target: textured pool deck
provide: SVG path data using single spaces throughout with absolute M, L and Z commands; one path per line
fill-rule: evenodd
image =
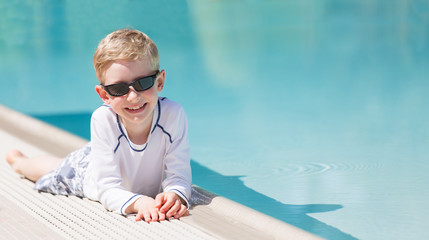
M 132 216 L 126 217 L 107 211 L 100 203 L 72 196 L 58 196 L 33 190 L 33 183 L 14 172 L 5 160 L 6 153 L 13 149 L 20 149 L 27 155 L 31 156 L 44 155 L 48 154 L 62 157 L 85 144 L 85 140 L 59 129 L 12 110 L 0 105 L 0 232 L 0 239 L 321 239 L 309 233 L 225 198 L 217 196 L 194 185 L 191 201 L 194 205 L 190 211 L 190 216 L 184 217 L 179 220 L 172 220 L 153 223 L 135 222 Z

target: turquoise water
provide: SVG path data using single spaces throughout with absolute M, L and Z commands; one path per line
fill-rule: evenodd
M 97 1 L 45 1 L 17 1 L 0 3 L 0 80 L 3 85 L 0 103 L 54 124 L 84 137 L 89 137 L 89 115 L 101 102 L 93 89 L 97 83 L 91 61 L 96 45 L 108 33 L 118 28 L 131 27 L 144 31 L 159 45 L 162 66 L 167 72 L 166 87 L 162 94 L 184 105 L 189 119 L 194 183 L 219 194 L 328 239 L 428 239 L 429 163 L 429 3 L 425 1 L 300 0 L 282 1 L 249 0 L 245 1 Z

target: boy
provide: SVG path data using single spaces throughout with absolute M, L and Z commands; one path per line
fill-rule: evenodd
M 87 146 L 68 155 L 64 160 L 51 157 L 29 158 L 16 150 L 9 152 L 5 158 L 15 171 L 36 182 L 35 189 L 56 194 L 75 195 L 99 201 L 109 210 L 123 214 L 136 213 L 136 221 L 160 221 L 173 217 L 177 219 L 188 213 L 191 185 L 190 153 L 187 132 L 187 121 L 185 113 L 180 105 L 165 98 L 158 98 L 158 93 L 164 88 L 165 70 L 159 71 L 159 59 L 157 47 L 147 35 L 136 30 L 122 29 L 107 35 L 99 44 L 94 56 L 93 63 L 100 84 L 94 88 L 105 104 L 94 111 L 91 121 L 91 141 Z

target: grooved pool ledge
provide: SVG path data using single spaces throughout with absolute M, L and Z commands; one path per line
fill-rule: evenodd
M 87 141 L 60 129 L 0 105 L 0 172 L 0 238 L 33 239 L 180 239 L 320 239 L 320 238 L 300 229 L 220 196 L 216 195 L 193 185 L 191 202 L 194 204 L 190 211 L 190 216 L 184 217 L 179 220 L 172 220 L 153 223 L 135 222 L 133 216 L 125 217 L 106 211 L 100 203 L 72 196 L 59 196 L 46 193 L 39 193 L 32 189 L 33 183 L 16 174 L 5 161 L 5 154 L 11 149 L 20 149 L 27 155 L 32 156 L 48 154 L 63 157 L 72 151 L 85 145 Z

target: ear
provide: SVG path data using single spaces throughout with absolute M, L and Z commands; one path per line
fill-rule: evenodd
M 110 99 L 107 93 L 103 88 L 102 86 L 98 85 L 96 85 L 95 88 L 96 91 L 100 97 L 103 102 L 108 105 L 110 104 Z
M 158 76 L 157 80 L 155 84 L 156 84 L 157 91 L 160 92 L 163 90 L 165 79 L 165 70 L 161 70 L 161 71 Z

